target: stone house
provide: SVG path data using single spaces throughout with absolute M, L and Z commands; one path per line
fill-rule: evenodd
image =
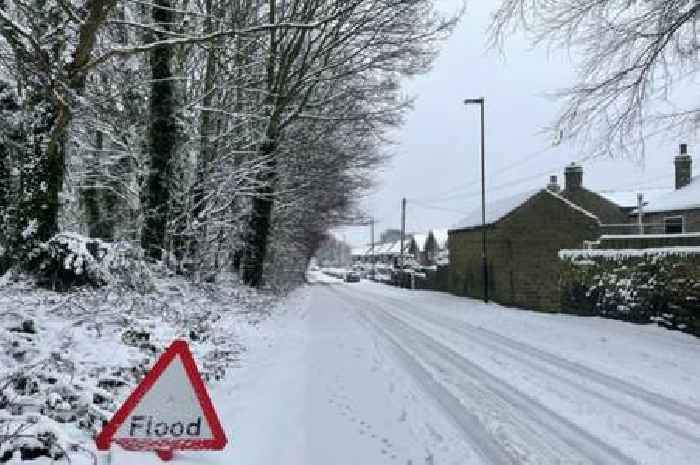
M 675 173 L 675 189 L 661 196 L 648 200 L 642 209 L 642 216 L 645 234 L 673 234 L 700 233 L 700 176 L 692 177 L 692 158 L 688 153 L 686 144 L 681 144 L 679 154 L 674 157 Z M 636 209 L 632 214 L 631 221 L 636 224 L 638 218 Z
M 523 193 L 488 205 L 486 227 L 488 285 L 490 298 L 498 303 L 545 311 L 558 311 L 560 307 L 560 291 L 559 284 L 560 264 L 558 253 L 560 249 L 580 248 L 583 242 L 597 239 L 600 235 L 602 223 L 618 224 L 627 221 L 627 215 L 616 205 L 598 194 L 583 187 L 582 181 L 583 171 L 580 166 L 573 164 L 565 168 L 565 186 L 562 191 L 553 175 L 547 188 Z M 483 299 L 482 242 L 481 210 L 479 209 L 450 230 L 448 243 L 450 260 L 448 286 L 452 293 Z

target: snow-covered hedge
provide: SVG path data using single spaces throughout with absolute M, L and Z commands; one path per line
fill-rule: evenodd
M 558 253 L 561 260 L 576 260 L 595 259 L 618 260 L 645 257 L 663 257 L 674 256 L 684 258 L 690 256 L 700 256 L 700 247 L 666 247 L 662 248 L 632 249 L 592 249 L 562 250 Z
M 700 248 L 685 247 L 679 248 L 628 250 L 591 250 L 561 251 L 560 256 L 564 264 L 561 277 L 562 311 L 583 315 L 594 315 L 643 323 L 656 323 L 666 327 L 691 333 L 700 336 Z

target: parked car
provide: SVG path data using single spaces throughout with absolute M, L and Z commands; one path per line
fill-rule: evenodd
M 352 282 L 359 282 L 361 278 L 360 274 L 359 272 L 350 270 L 345 275 L 344 281 L 349 283 Z

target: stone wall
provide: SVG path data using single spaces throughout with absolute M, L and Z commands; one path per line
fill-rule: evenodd
M 430 270 L 425 272 L 425 278 L 420 277 L 416 278 L 415 283 L 416 289 L 431 290 L 445 292 L 449 292 L 449 266 L 438 266 L 436 271 Z
M 599 225 L 597 220 L 574 208 L 546 192 L 540 192 L 532 197 L 523 205 L 492 226 L 487 227 L 489 289 L 490 299 L 502 304 L 546 311 L 558 311 L 560 304 L 559 272 L 561 264 L 558 257 L 559 250 L 566 248 L 580 248 L 584 240 L 595 240 L 599 235 Z M 450 255 L 449 290 L 456 294 L 483 299 L 483 286 L 481 256 L 481 228 L 450 231 L 449 241 Z

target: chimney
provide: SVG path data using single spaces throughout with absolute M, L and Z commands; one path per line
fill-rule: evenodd
M 573 162 L 565 168 L 565 190 L 569 192 L 573 192 L 579 190 L 582 186 L 582 178 L 583 172 L 582 167 Z
M 557 176 L 556 175 L 552 175 L 551 174 L 549 183 L 547 186 L 547 190 L 548 190 L 555 193 L 559 193 L 560 191 L 560 187 L 557 180 Z
M 681 189 L 690 183 L 692 175 L 692 158 L 687 152 L 687 144 L 680 144 L 680 153 L 674 158 L 675 172 L 675 189 Z

